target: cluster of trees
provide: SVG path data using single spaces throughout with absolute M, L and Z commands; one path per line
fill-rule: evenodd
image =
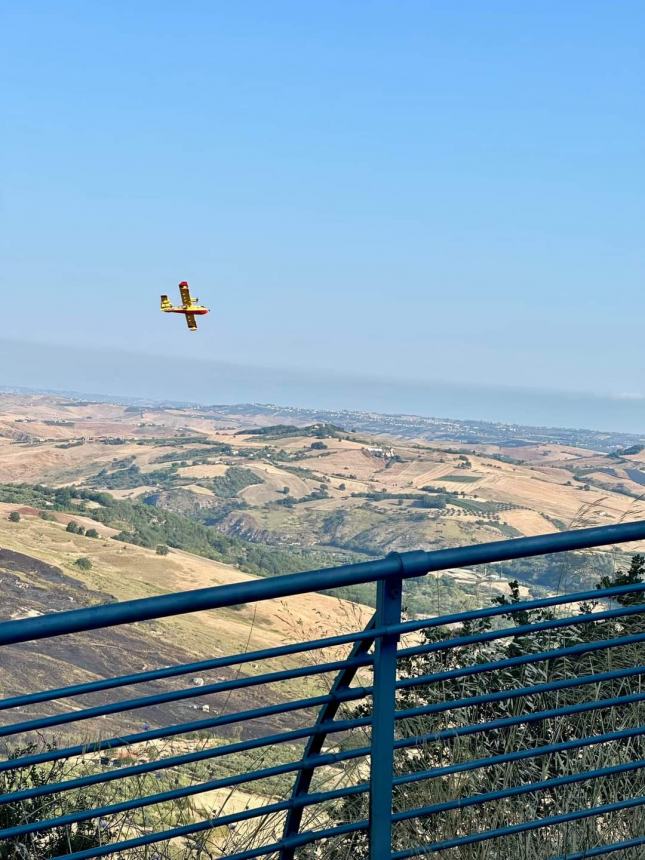
M 318 488 L 313 489 L 310 493 L 300 497 L 296 497 L 290 496 L 287 492 L 282 499 L 278 499 L 275 504 L 291 508 L 298 504 L 324 499 L 329 497 L 329 492 L 327 486 L 324 484 L 320 484 Z
M 83 535 L 90 538 L 99 538 L 100 536 L 98 530 L 92 527 L 87 529 L 72 520 L 67 523 L 66 531 L 73 534 Z
M 0 501 L 46 508 L 52 511 L 79 512 L 103 524 L 120 530 L 115 539 L 153 549 L 160 545 L 176 548 L 235 565 L 246 572 L 261 576 L 269 576 L 329 566 L 348 561 L 358 560 L 354 554 L 315 549 L 286 548 L 255 544 L 240 538 L 227 536 L 214 527 L 205 525 L 185 516 L 160 508 L 128 500 L 119 500 L 104 492 L 80 489 L 74 487 L 50 488 L 43 485 L 16 484 L 0 484 Z M 99 506 L 84 510 L 84 501 L 96 502 Z
M 208 485 L 216 495 L 222 498 L 232 498 L 238 495 L 239 492 L 245 488 L 252 485 L 263 483 L 263 480 L 259 477 L 251 470 L 236 466 L 230 466 L 224 475 L 215 477 Z
M 212 456 L 231 455 L 233 450 L 230 445 L 222 443 L 215 443 L 209 442 L 206 446 L 199 448 L 185 448 L 179 451 L 172 451 L 161 455 L 152 462 L 156 463 L 160 463 L 183 460 L 199 461 L 201 463 Z
M 248 429 L 240 431 L 235 435 L 249 435 L 278 438 L 292 436 L 297 436 L 314 437 L 319 439 L 328 438 L 347 438 L 348 432 L 342 428 L 330 423 L 319 423 L 302 427 L 292 425 L 281 424 L 264 427 Z

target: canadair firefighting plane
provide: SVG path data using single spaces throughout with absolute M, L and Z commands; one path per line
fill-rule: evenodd
M 184 315 L 189 329 L 193 331 L 197 330 L 196 316 L 208 314 L 209 309 L 204 306 L 198 304 L 199 300 L 197 298 L 191 297 L 188 282 L 183 281 L 178 284 L 182 302 L 181 306 L 173 306 L 167 295 L 161 295 L 161 311 L 169 313 L 176 313 Z

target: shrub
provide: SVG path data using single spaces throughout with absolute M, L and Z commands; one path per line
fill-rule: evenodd
M 92 561 L 87 557 L 80 557 L 75 561 L 75 565 L 82 570 L 89 570 L 93 568 Z
M 18 522 L 21 520 L 21 516 L 19 512 L 17 511 L 12 511 L 9 515 L 8 517 L 9 521 L 14 522 Z
M 13 860 L 19 858 L 28 858 L 32 860 L 49 860 L 56 857 L 67 856 L 72 852 L 94 848 L 111 841 L 117 836 L 111 825 L 98 830 L 95 821 L 82 822 L 72 825 L 67 825 L 61 828 L 9 838 L 0 842 L 0 860 Z M 84 809 L 88 799 L 87 794 L 55 793 L 45 797 L 5 804 L 0 809 L 0 829 L 23 825 L 42 818 L 62 816 Z M 68 776 L 68 767 L 65 761 L 59 760 L 49 764 L 46 771 L 37 765 L 31 765 L 0 774 L 0 795 L 41 787 L 44 783 L 58 783 Z M 48 742 L 44 747 L 33 744 L 12 750 L 7 758 L 18 760 L 44 751 L 49 753 L 57 748 Z M 98 797 L 93 797 L 89 803 L 98 802 Z
M 165 556 L 169 554 L 169 549 L 167 545 L 163 544 L 160 544 L 156 546 L 156 554 L 161 556 Z
M 66 528 L 66 531 L 70 533 L 77 534 L 79 533 L 79 528 L 78 524 L 74 521 L 69 521 Z
M 90 528 L 85 532 L 85 536 L 89 537 L 90 538 L 99 538 L 99 534 L 97 530 L 94 528 Z

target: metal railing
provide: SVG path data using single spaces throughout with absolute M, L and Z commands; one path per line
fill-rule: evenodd
M 69 636 L 80 650 L 87 632 L 371 582 L 377 583 L 377 610 L 365 629 L 311 640 L 12 695 L 0 699 L 0 738 L 6 753 L 0 764 L 0 858 L 189 858 L 225 856 L 232 860 L 345 857 L 396 860 L 432 853 L 449 858 L 578 858 L 608 855 L 634 859 L 645 852 L 644 712 L 645 584 L 633 582 L 606 589 L 494 605 L 474 611 L 402 621 L 403 580 L 441 570 L 645 539 L 645 521 L 438 551 L 392 554 L 383 560 L 7 621 L 0 625 L 0 669 L 7 668 L 24 647 L 47 658 L 44 640 Z M 206 697 L 219 703 L 217 712 L 181 722 L 172 708 L 194 706 Z M 223 695 L 248 695 L 251 707 L 231 708 Z M 123 731 L 100 731 L 100 720 L 110 718 Z M 193 685 L 167 689 L 162 684 L 191 677 Z M 245 803 L 230 804 L 236 790 Z M 200 678 L 223 671 L 232 677 Z M 149 721 L 137 727 L 139 713 Z

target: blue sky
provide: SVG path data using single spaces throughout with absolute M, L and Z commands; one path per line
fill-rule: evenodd
M 618 396 L 645 395 L 644 292 L 643 288 L 645 8 L 641 2 L 466 0 L 243 2 L 1 2 L 0 41 L 3 56 L 0 225 L 2 338 L 215 362 L 429 382 L 587 391 Z M 172 292 L 183 278 L 212 309 L 195 336 L 158 310 L 159 293 Z M 0 382 L 18 382 L 5 365 Z

